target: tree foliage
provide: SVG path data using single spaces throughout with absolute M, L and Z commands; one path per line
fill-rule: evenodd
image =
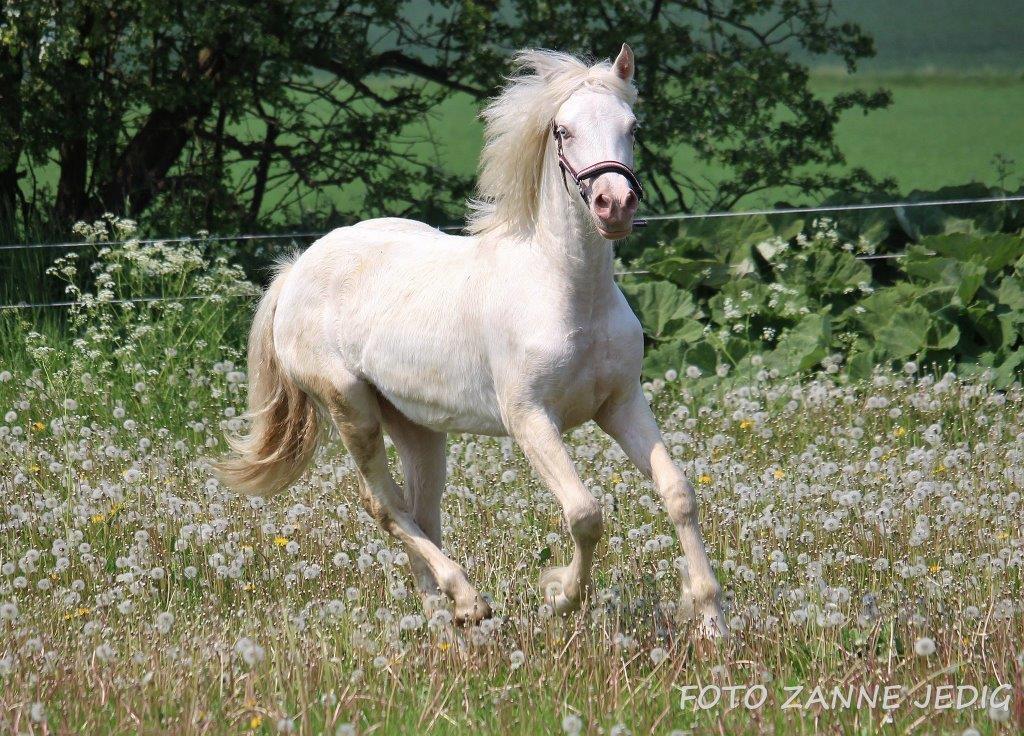
M 841 59 L 852 71 L 858 59 L 872 54 L 872 42 L 858 27 L 837 21 L 828 0 L 615 0 L 594 5 L 566 0 L 414 3 L 395 0 L 190 3 L 164 0 L 108 3 L 104 0 L 6 0 L 0 16 L 0 225 L 7 234 L 66 230 L 68 223 L 109 211 L 146 219 L 154 227 L 190 228 L 255 227 L 271 221 L 324 223 L 388 213 L 434 219 L 457 216 L 473 182 L 446 170 L 442 156 L 424 154 L 407 131 L 451 94 L 483 99 L 500 85 L 510 50 L 521 46 L 554 46 L 601 59 L 628 40 L 637 52 L 644 128 L 639 143 L 639 165 L 653 185 L 655 207 L 665 209 L 731 205 L 744 195 L 783 185 L 810 192 L 869 184 L 865 171 L 844 171 L 833 130 L 840 113 L 886 105 L 887 94 L 854 92 L 823 101 L 809 92 L 807 70 L 790 56 L 796 47 Z M 730 173 L 722 181 L 700 181 L 673 163 L 681 146 L 692 146 L 701 160 L 723 166 Z M 339 188 L 362 193 L 349 210 L 336 210 Z

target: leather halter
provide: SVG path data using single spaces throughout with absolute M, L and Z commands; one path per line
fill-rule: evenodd
M 585 182 L 606 173 L 618 173 L 626 178 L 639 203 L 644 197 L 644 190 L 634 170 L 623 163 L 609 160 L 598 162 L 579 170 L 574 168 L 563 153 L 563 140 L 558 128 L 557 122 L 552 122 L 552 132 L 557 144 L 557 153 L 559 166 L 562 174 L 563 183 L 568 193 L 567 176 L 572 179 L 578 188 L 583 201 L 589 205 L 590 201 L 590 191 Z

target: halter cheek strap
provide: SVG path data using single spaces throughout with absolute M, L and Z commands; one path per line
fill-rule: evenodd
M 634 170 L 623 163 L 616 161 L 601 161 L 579 170 L 575 169 L 564 155 L 563 148 L 563 140 L 556 123 L 552 122 L 552 132 L 557 144 L 557 157 L 563 180 L 563 184 L 568 192 L 567 177 L 572 179 L 576 185 L 583 200 L 589 205 L 590 201 L 590 190 L 585 184 L 588 180 L 595 179 L 605 173 L 618 173 L 626 178 L 637 198 L 638 202 L 643 200 L 644 190 Z

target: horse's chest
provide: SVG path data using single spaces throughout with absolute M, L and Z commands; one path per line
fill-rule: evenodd
M 609 396 L 626 382 L 637 379 L 639 368 L 635 354 L 636 336 L 629 330 L 611 324 L 595 327 L 574 329 L 551 353 L 548 375 L 542 378 L 546 402 L 560 417 L 565 427 L 577 426 L 591 419 Z M 642 337 L 639 345 L 642 353 Z

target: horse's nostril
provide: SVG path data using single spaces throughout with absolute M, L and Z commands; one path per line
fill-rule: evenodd
M 602 193 L 597 195 L 594 201 L 595 208 L 601 211 L 609 210 L 611 206 L 611 199 L 606 195 Z
M 635 210 L 638 204 L 638 200 L 636 194 L 631 188 L 628 192 L 624 201 L 624 208 L 631 211 Z

